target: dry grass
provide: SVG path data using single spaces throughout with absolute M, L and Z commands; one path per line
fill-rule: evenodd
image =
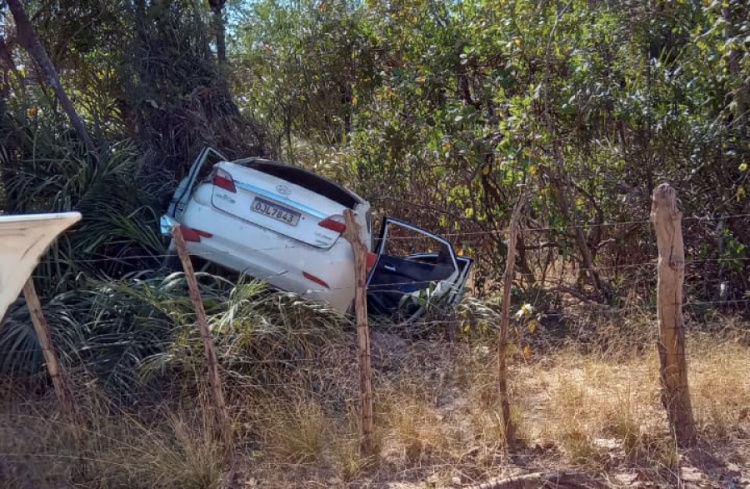
M 441 456 L 449 448 L 451 444 L 440 414 L 431 398 L 430 393 L 416 385 L 404 384 L 390 389 L 378 399 L 378 415 L 375 421 L 382 431 L 382 447 L 388 459 L 404 468 L 425 463 L 435 456 Z
M 533 423 L 539 427 L 537 435 L 542 439 L 555 444 L 562 452 L 570 464 L 600 464 L 607 460 L 609 452 L 621 448 L 629 458 L 637 454 L 645 434 L 658 431 L 662 418 L 659 406 L 658 385 L 658 370 L 655 353 L 634 357 L 627 362 L 612 362 L 597 356 L 582 357 L 571 353 L 562 353 L 555 358 L 555 365 L 543 374 L 546 398 L 538 399 L 542 407 L 537 416 L 541 422 Z
M 305 400 L 297 399 L 280 405 L 277 399 L 261 406 L 255 414 L 259 419 L 259 436 L 262 445 L 275 457 L 284 462 L 294 464 L 315 464 L 322 460 L 326 447 L 327 437 L 334 428 L 331 422 L 325 415 L 319 403 L 313 400 Z
M 202 428 L 187 416 L 191 413 L 167 413 L 156 423 L 147 423 L 123 412 L 99 411 L 87 410 L 84 415 L 88 427 L 81 429 L 55 416 L 51 399 L 45 399 L 35 406 L 32 415 L 19 415 L 7 411 L 0 416 L 0 486 L 4 488 L 52 488 L 76 486 L 95 489 L 117 487 L 179 489 L 210 489 L 217 488 L 226 465 L 220 448 Z
M 90 463 L 84 476 L 86 487 L 144 487 L 206 489 L 218 487 L 224 467 L 224 460 L 220 448 L 207 433 L 185 420 L 171 415 L 156 429 L 131 418 L 121 417 L 119 422 L 111 424 L 106 431 L 95 433 L 96 439 L 88 451 Z
M 359 453 L 357 403 L 351 396 L 351 383 L 328 379 L 338 376 L 356 376 L 356 368 L 330 365 L 335 345 L 329 345 L 320 367 L 333 369 L 328 376 L 312 367 L 296 372 L 294 390 L 272 388 L 232 393 L 234 421 L 238 436 L 237 451 L 244 480 L 263 480 L 270 487 L 384 487 L 399 480 L 403 487 L 455 486 L 534 467 L 578 467 L 597 472 L 639 471 L 663 482 L 685 462 L 669 434 L 659 395 L 658 358 L 654 346 L 623 351 L 586 351 L 574 346 L 539 355 L 527 362 L 518 354 L 511 360 L 512 411 L 522 445 L 520 458 L 509 458 L 504 451 L 504 432 L 496 389 L 496 358 L 492 344 L 396 340 L 408 348 L 409 358 L 397 351 L 400 368 L 380 357 L 387 370 L 377 372 L 375 390 L 377 458 L 366 458 Z M 200 400 L 127 414 L 88 402 L 89 435 L 84 449 L 79 451 L 69 426 L 54 417 L 51 398 L 19 403 L 22 393 L 9 390 L 0 420 L 0 486 L 11 488 L 55 488 L 75 484 L 88 488 L 217 488 L 226 466 Z M 695 416 L 703 443 L 735 447 L 734 460 L 750 455 L 747 439 L 750 428 L 750 347 L 738 338 L 693 333 L 689 339 L 689 375 Z M 341 355 L 352 354 L 351 341 L 341 345 Z M 376 342 L 389 340 L 376 334 Z
M 738 429 L 743 422 L 747 423 L 750 406 L 750 350 L 737 341 L 720 341 L 707 335 L 702 335 L 699 341 L 695 341 L 692 353 L 699 360 L 690 362 L 689 380 L 691 387 L 692 402 L 696 420 L 702 433 L 712 438 L 722 438 L 730 435 Z

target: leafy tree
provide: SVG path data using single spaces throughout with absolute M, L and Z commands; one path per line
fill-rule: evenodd
M 643 4 L 602 2 L 445 2 L 430 0 L 373 1 L 330 8 L 328 2 L 292 4 L 260 3 L 238 49 L 249 54 L 246 69 L 248 106 L 258 118 L 269 121 L 291 146 L 294 139 L 327 143 L 340 152 L 349 172 L 338 173 L 383 209 L 442 232 L 466 234 L 465 247 L 474 249 L 488 278 L 499 269 L 504 252 L 501 236 L 520 185 L 534 189 L 530 228 L 519 240 L 519 260 L 526 278 L 534 281 L 558 255 L 584 269 L 580 286 L 600 300 L 615 300 L 621 264 L 632 264 L 653 252 L 647 220 L 652 188 L 665 179 L 680 189 L 687 215 L 742 215 L 747 209 L 742 165 L 748 158 L 744 102 L 747 96 L 746 6 L 739 2 L 700 4 L 685 2 Z M 727 244 L 702 255 L 717 260 L 728 247 L 734 258 L 744 253 L 746 226 L 743 218 L 728 218 L 722 239 Z M 715 232 L 704 224 L 690 226 L 689 245 L 696 249 Z M 334 80 L 352 80 L 352 104 L 342 104 Z M 332 124 L 329 116 L 350 110 L 352 123 Z M 368 63 L 339 63 L 353 52 Z M 744 284 L 742 274 L 732 274 L 730 279 Z M 355 27 L 341 19 L 356 19 Z M 347 49 L 358 38 L 355 51 Z
M 365 14 L 355 3 L 344 0 L 324 1 L 305 1 L 287 4 L 269 0 L 253 4 L 252 21 L 239 28 L 237 77 L 238 90 L 244 93 L 244 105 L 260 120 L 268 124 L 277 134 L 279 146 L 283 138 L 288 150 L 292 150 L 294 137 L 329 145 L 346 141 L 352 129 L 353 113 L 367 95 L 363 87 L 371 86 L 376 76 L 374 72 L 375 41 L 368 30 Z M 355 84 L 359 92 L 355 97 Z

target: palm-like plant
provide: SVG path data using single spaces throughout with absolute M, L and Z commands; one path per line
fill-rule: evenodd
M 82 213 L 83 219 L 80 225 L 57 242 L 39 268 L 36 277 L 43 292 L 52 295 L 74 288 L 74 278 L 83 272 L 93 276 L 117 276 L 141 268 L 155 266 L 165 247 L 158 232 L 158 204 L 171 180 L 159 177 L 139 175 L 139 159 L 133 146 L 125 143 L 101 149 L 99 159 L 91 159 L 81 152 L 74 140 L 56 133 L 49 128 L 27 128 L 14 133 L 16 150 L 0 152 L 0 164 L 3 168 L 6 208 L 12 212 L 52 212 L 76 210 Z M 160 186 L 150 182 L 163 182 Z
M 144 359 L 167 348 L 172 339 L 178 316 L 188 313 L 190 306 L 183 280 L 171 277 L 142 280 L 137 277 L 116 281 L 87 281 L 79 290 L 62 293 L 44 304 L 44 313 L 52 331 L 54 342 L 67 366 L 99 381 L 100 385 L 122 402 L 132 401 L 138 385 L 137 370 Z M 26 307 L 16 307 L 9 315 L 0 333 L 0 374 L 28 379 L 43 378 L 43 359 Z
M 214 284 L 203 288 L 203 296 L 219 359 L 229 378 L 245 385 L 279 385 L 283 376 L 293 372 L 308 360 L 318 354 L 331 342 L 340 337 L 342 324 L 345 320 L 339 312 L 323 304 L 311 302 L 289 293 L 269 290 L 263 282 L 241 280 L 226 291 L 224 280 L 215 280 Z M 180 375 L 188 382 L 195 380 L 194 372 L 203 370 L 203 347 L 191 316 L 182 316 L 182 324 L 169 349 L 150 358 L 144 364 L 142 373 L 149 374 L 169 372 L 174 375 Z
M 195 322 L 195 315 L 183 273 L 165 275 L 148 270 L 117 280 L 85 280 L 77 290 L 63 293 L 44 303 L 44 311 L 53 332 L 54 341 L 68 367 L 98 381 L 99 385 L 118 403 L 132 403 L 141 394 L 162 393 L 179 378 L 188 388 L 198 380 L 195 373 L 204 371 L 203 347 Z M 268 290 L 264 283 L 253 281 L 234 284 L 221 277 L 207 274 L 198 274 L 204 304 L 214 336 L 219 360 L 229 377 L 245 383 L 280 384 L 283 376 L 293 373 L 339 336 L 343 319 L 339 313 L 325 305 L 304 300 L 293 294 Z M 0 333 L 0 375 L 21 377 L 27 379 L 44 379 L 43 361 L 26 307 L 16 307 L 10 314 Z

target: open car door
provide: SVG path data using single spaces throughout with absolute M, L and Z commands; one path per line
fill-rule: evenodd
M 196 158 L 191 166 L 187 176 L 180 182 L 174 194 L 169 206 L 167 214 L 170 217 L 179 219 L 185 209 L 197 182 L 201 181 L 212 171 L 214 164 L 220 161 L 228 161 L 222 154 L 210 147 L 205 146 Z M 162 230 L 163 235 L 165 230 Z
M 393 316 L 409 322 L 417 319 L 432 309 L 446 310 L 455 306 L 459 300 L 473 263 L 471 259 L 457 256 L 452 245 L 445 239 L 404 222 L 395 219 L 387 218 L 383 223 L 377 249 L 377 260 L 369 275 L 367 285 L 368 313 L 372 315 Z

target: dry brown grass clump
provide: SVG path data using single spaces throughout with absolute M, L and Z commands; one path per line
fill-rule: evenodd
M 701 335 L 693 340 L 689 376 L 694 414 L 702 434 L 711 438 L 722 438 L 734 434 L 749 422 L 750 407 L 750 349 L 734 339 L 719 340 L 708 335 Z
M 106 488 L 116 487 L 178 489 L 210 489 L 218 487 L 225 465 L 224 457 L 218 445 L 184 413 L 169 414 L 157 425 L 146 424 L 141 420 L 125 414 L 87 413 L 91 427 L 83 430 L 84 442 L 79 441 L 80 431 L 69 423 L 50 416 L 48 412 L 39 411 L 30 416 L 0 415 L 0 454 L 0 486 L 5 488 L 36 489 L 65 487 Z
M 373 338 L 378 357 L 375 384 L 376 456 L 367 458 L 359 452 L 355 364 L 343 360 L 356 353 L 350 340 L 327 345 L 300 368 L 266 386 L 235 382 L 229 396 L 235 430 L 239 480 L 261 482 L 271 487 L 387 487 L 398 482 L 401 487 L 455 487 L 513 473 L 568 468 L 606 474 L 609 479 L 633 473 L 667 485 L 686 467 L 685 452 L 674 447 L 659 396 L 658 356 L 652 344 L 628 352 L 571 347 L 526 358 L 518 352 L 512 356 L 510 373 L 512 413 L 518 429 L 519 447 L 511 457 L 506 453 L 496 385 L 496 353 L 492 341 L 477 340 L 455 343 L 433 340 L 407 340 L 377 333 Z M 89 399 L 85 404 L 88 436 L 82 449 L 68 425 L 55 417 L 51 398 L 20 402 L 21 392 L 8 390 L 0 417 L 0 486 L 11 488 L 53 488 L 75 484 L 88 488 L 216 488 L 227 470 L 226 461 L 216 442 L 205 399 L 180 398 L 178 403 L 125 413 Z M 750 404 L 750 346 L 737 338 L 695 333 L 689 336 L 689 376 L 694 410 L 703 448 L 712 446 L 720 468 L 750 458 L 748 409 Z

